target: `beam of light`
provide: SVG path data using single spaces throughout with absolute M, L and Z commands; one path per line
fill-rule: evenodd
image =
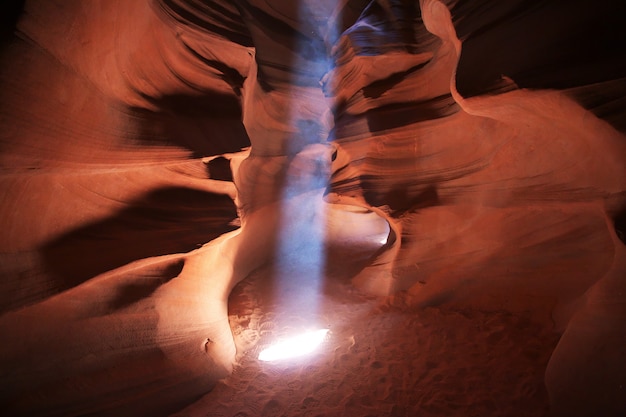
M 295 41 L 291 78 L 292 94 L 287 95 L 291 101 L 287 105 L 287 122 L 292 129 L 286 148 L 289 159 L 281 193 L 279 207 L 282 227 L 276 232 L 277 236 L 275 275 L 276 293 L 280 293 L 281 309 L 297 315 L 310 323 L 315 322 L 321 300 L 326 260 L 327 207 L 323 195 L 330 177 L 330 149 L 328 145 L 330 133 L 334 120 L 327 101 L 321 89 L 320 80 L 333 64 L 324 41 L 325 32 L 337 30 L 328 27 L 328 8 L 332 11 L 335 0 L 326 0 L 322 2 L 299 1 L 299 19 L 308 30 Z
M 289 359 L 310 354 L 315 351 L 324 340 L 328 332 L 327 328 L 314 331 L 310 331 L 278 342 L 260 352 L 258 359 L 262 361 L 275 361 Z

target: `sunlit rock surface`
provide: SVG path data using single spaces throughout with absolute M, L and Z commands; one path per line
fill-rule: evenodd
M 312 281 L 351 262 L 326 253 L 332 236 L 344 242 L 385 226 L 388 236 L 358 269 L 344 268 L 355 290 L 387 300 L 401 299 L 411 309 L 443 307 L 547 316 L 561 336 L 544 374 L 551 414 L 560 416 L 619 415 L 626 413 L 626 136 L 626 76 L 624 7 L 617 1 L 529 2 L 352 0 L 344 1 L 34 0 L 7 5 L 0 72 L 0 229 L 0 335 L 0 402 L 7 415 L 169 415 L 198 399 L 232 371 L 237 351 L 228 318 L 227 298 L 235 286 L 259 268 L 272 263 L 275 287 L 284 286 L 296 257 Z

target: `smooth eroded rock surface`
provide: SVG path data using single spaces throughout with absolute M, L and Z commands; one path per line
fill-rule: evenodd
M 243 347 L 252 351 L 259 312 L 245 310 L 228 297 L 237 284 L 257 286 L 267 308 L 302 313 L 318 305 L 335 308 L 353 321 L 354 333 L 367 331 L 367 316 L 377 325 L 368 330 L 394 343 L 372 343 L 377 359 L 354 340 L 332 364 L 335 372 L 314 371 L 339 382 L 346 395 L 327 405 L 308 396 L 301 401 L 306 412 L 354 415 L 469 415 L 474 412 L 497 415 L 616 416 L 626 413 L 625 289 L 626 181 L 626 75 L 624 6 L 618 1 L 491 2 L 484 0 L 259 1 L 255 0 L 33 0 L 7 3 L 0 55 L 0 324 L 0 407 L 14 416 L 170 415 L 206 395 L 228 395 L 220 381 L 236 369 L 234 382 L 255 380 L 241 377 Z M 449 390 L 467 398 L 453 408 L 434 390 L 418 401 L 408 401 L 422 388 L 410 373 L 387 379 L 372 370 L 351 387 L 347 377 L 359 364 L 343 360 L 352 354 L 375 369 L 416 368 L 415 375 L 427 375 L 435 362 L 414 358 L 395 333 L 394 317 L 438 341 L 436 325 L 419 325 L 419 316 L 450 318 L 441 348 L 430 349 L 434 356 L 448 348 L 458 358 L 475 322 L 495 320 L 499 331 L 478 332 L 467 361 L 498 376 L 494 386 L 507 379 L 504 340 L 533 370 L 511 391 L 519 410 L 489 399 L 489 383 L 460 390 L 460 359 L 436 365 Z M 251 410 L 265 415 L 294 413 L 285 389 L 274 397 L 258 394 L 266 402 Z M 217 402 L 206 396 L 188 409 L 191 416 L 235 412 L 222 397 Z M 365 400 L 354 393 L 377 386 L 388 395 Z M 523 341 L 531 327 L 538 335 L 528 356 Z M 379 303 L 370 317 L 360 309 Z M 488 359 L 491 342 L 499 360 Z M 406 362 L 394 363 L 400 350 Z

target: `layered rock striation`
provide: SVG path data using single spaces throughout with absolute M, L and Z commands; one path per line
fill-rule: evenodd
M 626 411 L 624 341 L 626 270 L 626 176 L 624 23 L 619 2 L 493 2 L 478 0 L 268 1 L 122 0 L 33 0 L 25 2 L 14 33 L 6 33 L 2 46 L 0 164 L 0 262 L 1 402 L 10 415 L 163 415 L 177 410 L 205 393 L 232 370 L 236 352 L 226 305 L 230 291 L 253 271 L 293 250 L 309 256 L 339 224 L 323 223 L 326 204 L 361 213 L 374 213 L 390 225 L 387 240 L 351 282 L 359 290 L 382 298 L 400 295 L 411 307 L 445 306 L 551 315 L 562 337 L 547 367 L 546 383 L 554 415 L 618 415 Z

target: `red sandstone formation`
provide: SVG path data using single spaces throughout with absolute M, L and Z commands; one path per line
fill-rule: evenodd
M 620 416 L 626 414 L 626 121 L 623 5 L 618 1 L 495 2 L 484 0 L 304 0 L 300 1 L 148 0 L 31 0 L 14 6 L 15 22 L 7 21 L 1 51 L 0 217 L 1 407 L 8 416 L 80 416 L 223 415 Z M 298 363 L 282 368 L 263 368 L 254 355 L 262 345 L 309 320 L 331 326 L 329 345 L 313 365 Z

